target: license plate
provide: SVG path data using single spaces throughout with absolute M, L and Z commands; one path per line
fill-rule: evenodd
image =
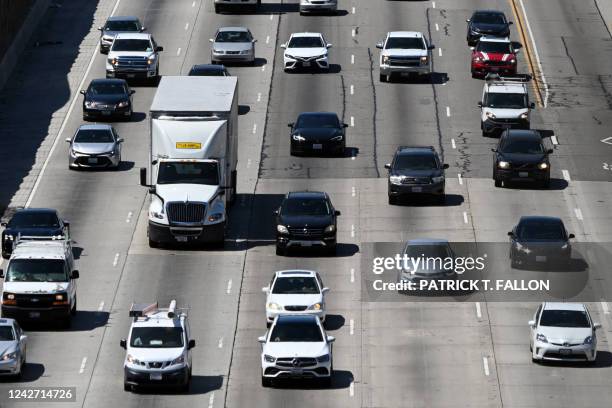
M 559 351 L 561 355 L 570 355 L 572 354 L 572 350 L 570 349 L 560 349 Z
M 545 256 L 536 256 L 535 258 L 536 262 L 545 262 L 547 261 L 547 257 Z
M 304 241 L 299 244 L 302 246 L 307 247 L 311 247 L 312 245 L 312 243 L 308 241 Z
M 311 65 L 311 63 L 309 62 L 304 62 L 302 63 L 303 67 L 310 67 Z
M 189 237 L 183 236 L 177 236 L 175 237 L 178 242 L 187 242 L 188 238 Z
M 519 172 L 519 177 L 520 177 L 524 178 L 529 176 L 529 173 L 527 172 Z
M 496 67 L 492 67 L 489 69 L 493 72 L 498 72 L 499 70 L 500 69 Z
M 39 318 L 40 316 L 40 312 L 29 312 L 29 317 L 32 318 Z
M 105 111 L 102 111 L 102 115 L 107 116 L 111 115 L 111 111 L 107 110 L 103 110 Z
M 162 380 L 162 373 L 151 373 L 150 376 L 150 380 L 155 380 L 157 381 Z
M 417 193 L 423 192 L 422 191 L 422 187 L 412 187 L 411 191 Z
M 135 76 L 135 74 L 127 74 L 127 78 L 134 78 Z
M 313 144 L 313 149 L 321 150 L 322 148 L 322 144 Z
M 94 164 L 98 163 L 98 159 L 96 158 L 88 158 L 88 163 L 93 164 Z
M 292 369 L 292 374 L 295 375 L 302 375 L 303 373 L 303 369 L 301 368 L 294 368 L 296 369 Z

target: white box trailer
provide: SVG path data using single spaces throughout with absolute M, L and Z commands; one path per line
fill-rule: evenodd
M 236 195 L 237 171 L 237 152 L 238 82 L 236 77 L 212 77 L 164 76 L 161 80 L 150 109 L 150 144 L 149 167 L 140 169 L 141 185 L 149 187 L 151 201 L 149 211 L 148 235 L 150 247 L 171 243 L 223 243 L 229 208 Z

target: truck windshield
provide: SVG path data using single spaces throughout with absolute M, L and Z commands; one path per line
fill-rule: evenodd
M 183 347 L 183 329 L 180 327 L 134 327 L 132 330 L 130 346 L 136 348 L 176 348 Z
M 152 52 L 153 50 L 150 40 L 132 39 L 117 39 L 113 42 L 112 51 L 122 51 L 145 52 Z
M 387 41 L 385 49 L 417 49 L 424 50 L 425 46 L 424 42 L 422 38 L 414 37 L 390 37 Z
M 507 109 L 522 109 L 527 107 L 527 99 L 525 94 L 503 93 L 488 93 L 486 97 L 485 106 L 492 108 Z
M 217 162 L 161 162 L 159 169 L 157 184 L 191 184 L 214 185 L 219 185 L 218 165 Z
M 69 279 L 64 261 L 55 259 L 14 259 L 9 264 L 5 280 L 8 282 L 67 282 Z

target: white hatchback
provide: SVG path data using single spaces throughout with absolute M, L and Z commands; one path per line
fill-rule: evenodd
M 288 42 L 281 45 L 281 48 L 285 49 L 283 58 L 285 71 L 300 68 L 309 69 L 316 68 L 325 70 L 329 70 L 328 55 L 328 49 L 333 45 L 326 42 L 326 41 L 321 33 L 313 33 L 306 32 L 302 33 L 293 33 Z
M 325 294 L 330 290 L 323 285 L 320 275 L 316 271 L 300 270 L 286 270 L 276 272 L 269 286 L 262 288 L 262 290 L 266 295 L 266 314 L 267 324 L 270 325 L 276 316 L 282 314 L 312 314 L 318 316 L 322 322 L 325 320 Z

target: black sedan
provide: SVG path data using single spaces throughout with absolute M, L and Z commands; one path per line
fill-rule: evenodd
M 287 124 L 291 128 L 290 137 L 290 155 L 296 155 L 308 153 L 317 154 L 328 154 L 343 155 L 346 147 L 346 138 L 345 129 L 348 125 L 340 121 L 337 114 L 329 112 L 306 112 L 299 115 L 296 122 Z
M 69 236 L 69 223 L 61 219 L 55 209 L 39 208 L 28 208 L 22 209 L 15 212 L 8 223 L 1 223 L 6 228 L 2 233 L 2 257 L 8 259 L 12 252 L 14 242 L 18 236 L 25 237 L 34 237 Z
M 553 153 L 553 149 L 546 149 L 542 141 L 542 137 L 538 131 L 532 130 L 506 129 L 501 136 L 497 148 L 491 150 L 494 152 L 493 163 L 493 177 L 496 187 L 501 187 L 503 183 L 518 181 L 528 181 L 537 183 L 542 187 L 547 188 L 550 183 L 550 169 L 549 154 Z
M 187 76 L 231 76 L 224 65 L 208 64 L 200 64 L 192 66 Z
M 479 40 L 481 36 L 486 35 L 500 37 L 508 37 L 510 34 L 510 26 L 512 23 L 507 20 L 505 15 L 503 12 L 494 10 L 479 10 L 474 12 L 471 18 L 466 20 L 467 24 L 467 41 L 470 46 L 475 44 Z
M 336 250 L 337 218 L 340 214 L 340 211 L 335 210 L 327 193 L 305 191 L 301 192 L 291 192 L 286 195 L 279 208 L 275 213 L 276 217 L 276 255 L 283 255 L 287 249 L 294 247 L 315 247 L 322 248 L 329 254 L 334 254 Z
M 84 95 L 83 106 L 83 120 L 89 120 L 99 118 L 105 118 L 109 119 L 113 118 L 130 119 L 133 111 L 132 104 L 132 96 L 134 91 L 130 89 L 128 83 L 122 79 L 93 79 L 87 89 L 80 92 Z
M 556 217 L 538 216 L 523 216 L 515 227 L 508 234 L 510 238 L 510 258 L 512 267 L 524 266 L 532 264 L 544 265 L 550 265 L 556 263 L 559 265 L 567 265 L 571 259 L 571 246 L 569 240 L 574 238 L 574 234 L 568 234 L 562 220 Z

